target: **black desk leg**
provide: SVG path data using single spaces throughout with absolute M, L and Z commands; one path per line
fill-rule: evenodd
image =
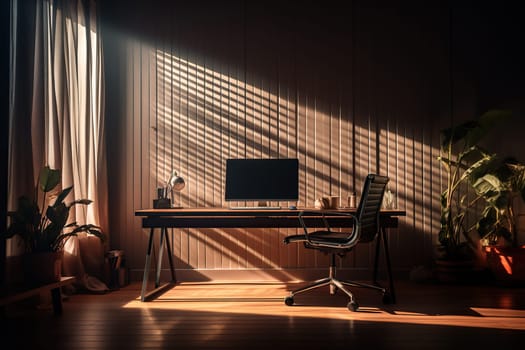
M 160 276 L 161 272 L 162 262 L 164 247 L 164 243 L 165 233 L 167 229 L 163 226 L 160 233 L 159 250 L 157 262 L 156 273 L 155 284 L 155 288 L 158 288 L 160 284 Z
M 392 303 L 395 304 L 396 302 L 396 296 L 395 292 L 393 279 L 390 260 L 388 244 L 387 239 L 387 234 L 385 228 L 381 227 L 381 234 L 383 242 L 387 267 L 388 277 L 389 277 L 390 293 L 392 299 Z
M 374 284 L 377 284 L 378 265 L 380 250 L 381 240 L 383 243 L 385 253 L 385 257 L 389 282 L 389 290 L 391 298 L 392 303 L 395 304 L 396 302 L 396 296 L 395 292 L 390 260 L 388 244 L 387 239 L 387 234 L 385 228 L 381 226 L 380 232 L 377 238 L 374 264 L 373 281 Z
M 166 249 L 168 254 L 168 258 L 171 276 L 171 282 L 174 283 L 176 282 L 175 271 L 173 263 L 168 232 L 167 227 L 162 227 L 161 232 L 159 254 L 157 265 L 156 283 L 154 287 L 158 288 L 160 284 L 160 277 L 162 261 L 163 254 L 164 248 L 164 244 L 166 245 Z
M 145 265 L 143 278 L 143 282 L 141 294 L 141 301 L 145 302 L 145 295 L 147 287 L 149 271 L 150 269 L 151 253 L 152 247 L 152 243 L 154 232 L 154 228 L 151 228 L 150 231 L 148 246 L 146 257 Z
M 176 283 L 176 278 L 172 255 L 171 251 L 171 247 L 167 230 L 167 228 L 164 228 L 164 230 L 166 245 L 168 256 L 169 266 L 170 264 L 171 281 L 172 283 Z
M 154 228 L 151 228 L 145 265 L 141 295 L 141 301 L 145 301 L 150 296 L 157 294 L 166 289 L 166 287 L 172 286 L 176 281 L 175 271 L 172 257 L 170 243 L 166 227 L 160 227 L 160 234 L 159 251 L 156 268 L 155 285 L 155 290 L 151 291 L 147 296 L 146 292 L 151 262 L 151 254 L 153 242 Z M 171 276 L 171 281 L 160 287 L 160 278 L 164 246 L 165 244 L 167 250 Z

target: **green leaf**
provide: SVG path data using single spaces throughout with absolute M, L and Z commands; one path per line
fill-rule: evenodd
M 53 189 L 59 184 L 61 176 L 60 170 L 56 169 L 51 169 L 48 165 L 42 168 L 39 178 L 40 190 L 46 193 Z
M 63 228 L 67 222 L 69 215 L 69 209 L 64 203 L 54 204 L 56 205 L 49 207 L 46 211 L 46 215 L 49 220 L 53 223 L 57 225 L 60 225 L 61 228 Z
M 494 175 L 490 174 L 486 174 L 475 181 L 472 186 L 476 191 L 477 193 L 486 197 L 491 197 L 504 190 L 503 183 Z
M 481 115 L 478 120 L 477 126 L 469 131 L 469 132 L 466 136 L 465 141 L 468 146 L 476 145 L 492 130 L 497 126 L 505 121 L 509 120 L 512 115 L 511 111 L 501 110 L 490 110 Z
M 103 242 L 105 242 L 105 236 L 100 230 L 96 229 L 89 229 L 89 233 L 97 237 Z
M 40 222 L 41 216 L 38 206 L 26 196 L 22 196 L 18 198 L 18 204 L 17 211 L 12 215 L 11 222 L 4 234 L 5 238 L 11 238 L 16 235 L 18 235 L 25 241 L 30 240 L 32 235 L 37 229 Z
M 494 203 L 495 207 L 506 212 L 507 212 L 511 204 L 510 197 L 511 199 L 511 194 L 507 191 L 503 191 L 505 192 L 500 192 L 498 196 L 497 195 L 494 201 Z
M 476 228 L 478 232 L 481 237 L 485 237 L 486 236 L 494 231 L 494 227 L 498 221 L 497 216 L 497 212 L 495 208 L 489 206 L 484 209 L 482 216 L 478 221 Z
M 444 129 L 441 131 L 442 139 L 441 147 L 443 151 L 450 150 L 453 145 L 461 141 L 463 141 L 465 148 L 469 148 L 479 143 L 488 133 L 490 131 L 498 125 L 510 119 L 513 114 L 507 110 L 489 110 L 483 114 L 476 120 L 468 120 L 454 127 Z
M 493 129 L 497 126 L 509 121 L 512 117 L 512 112 L 509 110 L 494 109 L 486 112 L 479 117 L 479 121 L 480 127 L 487 131 Z
M 494 173 L 496 169 L 500 166 L 500 162 L 496 154 L 486 154 L 482 157 L 483 161 L 474 168 L 471 171 L 469 175 L 469 181 L 474 184 L 478 179 L 490 173 Z
M 495 155 L 487 155 L 477 161 L 473 164 L 468 167 L 463 173 L 458 182 L 463 182 L 466 178 L 470 178 L 472 174 L 476 172 L 479 169 L 483 168 L 486 164 L 490 163 Z
M 455 144 L 460 141 L 465 139 L 472 129 L 478 127 L 478 122 L 473 120 L 469 120 L 457 126 L 448 128 L 441 130 L 442 140 L 441 147 L 442 145 L 442 150 L 448 150 Z
M 84 205 L 88 205 L 92 203 L 92 200 L 86 199 L 78 199 L 80 200 L 76 200 L 70 203 L 70 207 L 71 206 L 78 204 Z
M 63 202 L 67 196 L 71 191 L 73 187 L 73 185 L 62 190 L 55 200 L 55 204 L 53 205 L 57 205 Z
M 77 236 L 77 234 L 75 233 L 63 233 L 56 238 L 53 243 L 52 248 L 55 251 L 62 249 L 64 244 L 70 237 Z
M 40 209 L 36 203 L 25 196 L 21 196 L 18 200 L 18 207 L 17 211 L 15 215 L 15 220 L 21 221 L 33 226 L 35 229 L 39 223 L 41 218 Z

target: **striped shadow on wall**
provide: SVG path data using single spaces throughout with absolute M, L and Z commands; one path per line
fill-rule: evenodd
M 177 28 L 174 35 L 149 41 L 116 31 L 107 35 L 108 88 L 111 92 L 107 110 L 116 131 L 110 151 L 110 171 L 115 174 L 111 196 L 117 205 L 112 205 L 112 245 L 126 251 L 128 265 L 136 279 L 141 279 L 148 234 L 133 215 L 136 209 L 151 207 L 156 190 L 175 168 L 186 180 L 186 188 L 175 196 L 175 204 L 187 207 L 224 206 L 224 175 L 226 158 L 298 158 L 300 162 L 299 206 L 312 206 L 316 197 L 330 194 L 345 197 L 353 191 L 359 191 L 367 173 L 377 172 L 391 177 L 390 188 L 396 195 L 397 206 L 408 211 L 398 230 L 389 233 L 394 270 L 401 274 L 413 267 L 428 262 L 439 225 L 438 191 L 441 187 L 440 167 L 437 162 L 439 126 L 447 109 L 447 64 L 437 59 L 440 47 L 420 46 L 430 39 L 412 28 L 415 24 L 390 20 L 388 32 L 377 26 L 381 18 L 362 8 L 352 36 L 344 31 L 328 41 L 301 37 L 305 30 L 297 30 L 273 44 L 257 45 L 266 28 L 256 20 L 239 31 L 199 36 L 191 46 L 181 39 L 187 28 Z M 316 252 L 282 244 L 283 236 L 296 231 L 289 229 L 184 229 L 170 231 L 176 265 L 186 279 L 231 278 L 272 278 L 290 280 L 314 273 L 325 274 L 329 258 Z M 342 273 L 349 270 L 368 272 L 372 262 L 373 247 L 362 246 L 351 253 L 340 266 Z M 208 46 L 216 47 L 216 39 L 224 46 L 216 57 Z M 298 23 L 309 31 L 311 24 Z M 401 52 L 391 50 L 395 43 Z

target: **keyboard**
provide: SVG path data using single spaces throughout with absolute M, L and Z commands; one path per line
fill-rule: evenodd
M 233 207 L 229 207 L 229 209 L 234 210 L 279 210 L 282 208 L 279 206 L 235 206 Z

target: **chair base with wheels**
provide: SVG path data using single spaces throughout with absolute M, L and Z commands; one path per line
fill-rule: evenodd
M 335 253 L 331 253 L 331 264 L 329 270 L 329 277 L 319 279 L 308 285 L 290 292 L 290 295 L 286 296 L 284 301 L 286 305 L 290 306 L 294 305 L 294 297 L 297 295 L 320 287 L 329 286 L 329 290 L 331 295 L 335 294 L 337 290 L 341 290 L 343 292 L 349 297 L 349 301 L 346 307 L 351 311 L 358 311 L 359 305 L 355 299 L 353 293 L 348 290 L 345 286 L 352 287 L 356 287 L 372 289 L 382 293 L 382 298 L 383 304 L 391 304 L 392 299 L 386 288 L 380 286 L 352 281 L 339 280 L 335 276 L 336 271 L 335 262 Z

